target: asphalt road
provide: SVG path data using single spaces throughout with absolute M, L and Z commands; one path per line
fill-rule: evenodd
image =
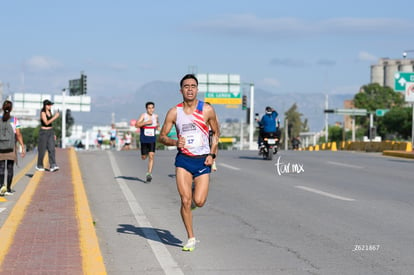
M 144 183 L 147 162 L 141 160 L 138 151 L 78 151 L 78 157 L 84 182 L 108 274 L 412 274 L 414 249 L 414 177 L 413 160 L 387 157 L 375 153 L 287 151 L 280 151 L 272 161 L 263 160 L 253 151 L 221 151 L 217 159 L 218 171 L 212 174 L 209 197 L 205 206 L 194 211 L 194 225 L 196 237 L 200 240 L 194 252 L 181 252 L 181 245 L 187 238 L 179 213 L 180 203 L 175 183 L 174 170 L 174 151 L 157 151 L 152 183 Z

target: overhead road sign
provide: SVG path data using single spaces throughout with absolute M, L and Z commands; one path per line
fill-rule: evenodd
M 52 100 L 52 98 L 51 94 L 41 94 L 19 93 L 15 93 L 13 97 L 13 104 L 15 109 L 20 109 L 35 110 L 33 111 L 40 110 L 43 106 L 43 101 L 46 99 Z
M 206 92 L 205 95 L 204 101 L 208 102 L 211 104 L 230 104 L 234 105 L 235 104 L 241 104 L 242 100 L 241 93 L 217 92 Z
M 43 100 L 47 99 L 51 100 L 55 103 L 53 107 L 57 109 L 63 110 L 63 97 L 60 95 L 54 95 L 53 97 L 49 94 L 37 94 L 15 93 L 13 99 L 14 105 L 14 109 L 21 110 L 21 109 L 30 110 L 31 112 L 39 110 L 43 107 Z M 90 112 L 91 108 L 91 96 L 82 95 L 80 96 L 69 96 L 65 97 L 65 106 L 66 108 L 76 112 Z
M 367 110 L 365 109 L 326 109 L 325 108 L 324 113 L 333 113 L 338 115 L 342 115 L 359 116 L 366 116 L 367 114 Z
M 240 75 L 232 74 L 197 74 L 198 84 L 198 88 L 199 92 L 240 92 Z
M 240 90 L 240 76 L 233 74 L 197 74 L 198 82 L 198 86 L 199 92 L 205 93 L 205 98 L 203 99 L 211 104 L 242 105 L 242 98 Z
M 365 109 L 335 109 L 335 113 L 341 115 L 359 116 L 366 116 L 367 114 L 367 110 Z
M 65 106 L 66 109 L 70 109 L 71 111 L 80 112 L 90 112 L 91 110 L 91 96 L 81 95 L 79 96 L 65 96 L 64 100 Z M 55 95 L 54 98 L 55 108 L 63 109 L 63 96 L 57 95 Z
M 396 72 L 394 75 L 394 90 L 403 92 L 406 91 L 407 83 L 410 82 L 414 82 L 414 73 L 412 72 Z

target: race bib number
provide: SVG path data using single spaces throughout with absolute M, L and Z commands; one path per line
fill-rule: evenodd
M 185 148 L 189 148 L 200 147 L 202 144 L 202 140 L 200 135 L 185 135 Z
M 147 136 L 155 136 L 155 129 L 144 129 L 144 135 Z

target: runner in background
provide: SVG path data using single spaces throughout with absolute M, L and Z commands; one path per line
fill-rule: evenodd
M 146 181 L 151 183 L 155 151 L 156 149 L 156 130 L 159 129 L 159 124 L 158 115 L 154 113 L 155 107 L 154 102 L 148 102 L 145 104 L 146 112 L 140 115 L 140 116 L 136 122 L 135 127 L 140 128 L 141 158 L 145 161 L 148 157 L 148 167 L 146 175 Z
M 115 125 L 116 124 L 112 124 L 111 127 L 111 129 L 109 133 L 110 135 L 110 144 L 111 148 L 115 148 L 116 146 L 117 131 Z

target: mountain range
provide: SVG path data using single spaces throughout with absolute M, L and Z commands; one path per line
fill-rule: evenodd
M 145 102 L 150 101 L 155 102 L 155 112 L 160 116 L 160 123 L 162 123 L 167 112 L 171 107 L 182 101 L 182 97 L 179 91 L 179 84 L 174 82 L 160 81 L 152 81 L 137 89 L 135 93 L 127 94 L 119 94 L 112 96 L 92 96 L 91 111 L 87 113 L 77 112 L 72 113 L 75 119 L 75 123 L 79 125 L 83 125 L 84 130 L 97 126 L 102 126 L 109 125 L 113 122 L 128 122 L 133 119 L 137 119 L 141 113 L 145 112 Z M 274 93 L 260 89 L 255 89 L 254 97 L 254 112 L 263 115 L 266 106 L 272 106 L 279 114 L 279 118 L 283 121 L 284 117 L 284 113 L 296 103 L 298 112 L 302 114 L 302 121 L 307 118 L 310 131 L 317 132 L 323 130 L 325 123 L 325 116 L 324 112 L 326 99 L 325 93 L 292 93 L 288 94 L 278 93 Z M 247 114 L 238 105 L 238 108 L 227 108 L 230 106 L 220 105 L 214 105 L 220 121 L 246 121 Z M 328 96 L 328 109 L 344 108 L 344 101 L 353 99 L 354 94 L 332 94 Z M 338 121 L 343 122 L 343 117 L 336 115 L 329 115 L 329 125 Z M 199 93 L 199 99 L 204 98 Z M 249 90 L 246 93 L 249 98 Z

